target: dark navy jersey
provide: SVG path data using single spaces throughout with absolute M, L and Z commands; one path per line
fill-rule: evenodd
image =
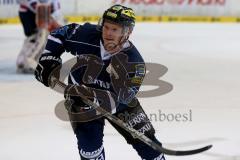
M 110 64 L 113 62 L 113 57 L 121 54 L 120 58 L 119 57 L 116 59 L 126 58 L 127 56 L 127 62 L 122 63 L 121 69 L 125 68 L 124 70 L 128 73 L 126 76 L 129 81 L 138 85 L 127 86 L 125 82 L 118 82 L 125 87 L 130 87 L 136 94 L 138 91 L 143 79 L 145 75 L 145 66 L 144 61 L 140 54 L 136 48 L 131 42 L 125 42 L 130 44 L 118 53 L 112 56 L 111 55 L 105 58 L 102 52 L 101 44 L 102 42 L 101 37 L 102 33 L 98 26 L 88 23 L 81 25 L 73 23 L 62 27 L 54 31 L 49 35 L 46 47 L 44 54 L 50 54 L 59 57 L 65 52 L 68 52 L 77 57 L 84 62 L 88 61 L 90 59 L 92 60 L 91 63 L 83 65 L 80 67 L 75 67 L 69 75 L 69 84 L 76 84 L 80 85 L 83 84 L 89 87 L 100 89 L 108 90 L 117 94 L 112 84 L 113 83 L 111 75 L 114 74 L 110 72 L 111 68 Z M 91 68 L 90 72 L 97 71 L 92 75 L 87 75 L 85 74 L 88 67 Z M 136 64 L 132 68 L 130 64 Z M 129 65 L 131 69 L 128 70 Z M 99 66 L 101 68 L 99 71 Z M 121 77 L 125 75 L 120 75 Z

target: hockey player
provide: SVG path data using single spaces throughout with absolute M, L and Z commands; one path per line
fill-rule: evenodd
M 68 109 L 72 126 L 78 142 L 78 147 L 81 160 L 104 160 L 105 158 L 103 143 L 103 138 L 104 120 L 104 116 L 99 116 L 83 119 L 81 112 L 87 112 L 95 109 L 80 97 L 71 93 L 75 88 L 71 86 L 78 86 L 82 89 L 75 92 L 82 93 L 91 98 L 88 94 L 92 88 L 106 92 L 108 96 L 112 92 L 115 96 L 109 96 L 110 101 L 114 104 L 113 106 L 109 103 L 110 112 L 120 118 L 131 127 L 137 130 L 151 139 L 155 142 L 161 145 L 155 136 L 155 131 L 143 109 L 136 97 L 137 93 L 145 75 L 145 66 L 144 61 L 137 49 L 129 39 L 135 25 L 135 15 L 133 9 L 120 5 L 114 5 L 105 11 L 99 24 L 95 25 L 88 23 L 82 25 L 74 24 L 70 24 L 62 27 L 56 30 L 49 35 L 46 47 L 43 53 L 39 59 L 39 63 L 35 71 L 35 75 L 36 79 L 48 87 L 51 83 L 50 79 L 53 71 L 59 72 L 59 67 L 62 63 L 61 56 L 64 51 L 69 52 L 73 55 L 78 57 L 78 61 L 85 63 L 79 67 L 73 67 L 69 74 L 68 81 L 69 86 L 65 91 L 66 103 L 66 108 Z M 137 152 L 140 157 L 144 160 L 165 160 L 164 155 L 156 151 L 141 141 L 135 138 L 130 134 L 109 120 L 113 126 Z M 73 120 L 72 113 L 79 113 L 79 121 Z M 104 103 L 98 97 L 93 95 L 92 99 L 95 99 L 97 104 Z M 96 71 L 93 75 L 89 73 Z
M 62 17 L 60 11 L 60 5 L 58 0 L 18 0 L 19 4 L 19 15 L 22 25 L 23 25 L 24 33 L 26 37 L 23 44 L 22 48 L 17 58 L 16 64 L 17 66 L 17 72 L 20 73 L 33 73 L 34 70 L 36 66 L 35 67 L 32 63 L 38 59 L 45 46 L 45 42 L 47 38 L 48 32 L 49 31 L 51 31 L 56 28 L 60 27 L 63 23 Z M 48 7 L 45 7 L 45 11 L 39 9 L 37 8 L 44 7 L 44 5 Z M 48 22 L 44 22 L 38 23 L 43 19 L 48 20 Z M 48 23 L 48 26 L 41 26 L 42 24 L 40 23 Z M 37 12 L 40 11 L 42 12 Z

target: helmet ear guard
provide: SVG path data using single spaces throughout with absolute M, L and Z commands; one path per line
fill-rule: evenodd
M 101 17 L 98 21 L 96 29 L 99 31 L 102 31 L 103 21 Z

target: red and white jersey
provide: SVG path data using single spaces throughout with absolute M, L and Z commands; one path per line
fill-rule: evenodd
M 51 6 L 51 13 L 58 12 L 60 9 L 60 4 L 59 0 L 18 0 L 19 5 L 20 3 L 19 11 L 22 12 L 27 12 L 25 11 L 30 10 L 35 13 L 36 11 L 36 7 L 38 3 L 49 3 Z
M 52 18 L 58 22 L 58 24 L 64 24 L 62 13 L 60 11 L 60 4 L 59 0 L 18 0 L 19 6 L 20 4 L 19 11 L 20 12 L 26 12 L 30 10 L 31 11 L 34 13 L 36 13 L 36 8 L 39 3 L 45 3 L 50 5 L 51 15 Z

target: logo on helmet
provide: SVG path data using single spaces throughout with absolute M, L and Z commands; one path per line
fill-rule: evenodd
M 117 14 L 111 12 L 107 12 L 107 16 L 114 18 L 117 18 Z
M 104 24 L 105 19 L 121 25 L 124 26 L 131 27 L 133 28 L 135 24 L 135 20 L 136 18 L 133 10 L 130 8 L 120 5 L 114 5 L 105 11 L 102 18 Z

